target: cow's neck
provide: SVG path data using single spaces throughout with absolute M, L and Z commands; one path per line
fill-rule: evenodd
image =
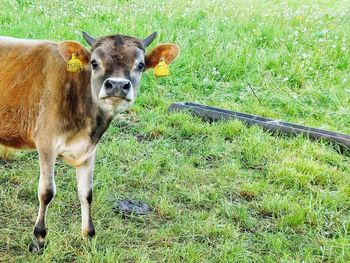
M 94 113 L 91 119 L 92 123 L 92 125 L 90 135 L 91 140 L 93 144 L 97 144 L 97 143 L 100 139 L 109 126 L 114 116 L 98 107 L 96 107 L 94 111 Z
M 93 94 L 92 95 L 91 83 L 88 88 L 91 95 L 89 97 L 91 101 L 89 101 L 89 105 L 93 105 L 93 109 L 91 112 L 91 119 L 90 136 L 92 144 L 97 144 L 97 143 L 100 139 L 109 126 L 112 120 L 115 115 L 113 111 L 108 109 L 99 103 L 98 98 L 95 98 Z
M 89 132 L 90 139 L 92 144 L 96 144 L 100 139 L 109 126 L 113 118 L 114 114 L 100 106 L 93 97 L 90 81 L 91 72 L 83 72 L 79 75 L 71 75 L 69 81 L 69 86 L 67 86 L 62 99 L 61 109 L 64 126 L 63 130 L 72 132 L 74 134 L 84 129 Z

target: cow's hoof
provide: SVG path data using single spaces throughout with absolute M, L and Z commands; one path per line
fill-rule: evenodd
M 91 220 L 86 227 L 82 229 L 82 236 L 91 239 L 95 236 L 95 231 L 94 226 Z
M 39 245 L 35 242 L 33 242 L 33 243 L 29 245 L 29 252 L 34 253 L 40 253 L 45 249 L 46 245 L 43 244 Z
M 90 228 L 87 234 L 87 235 L 90 239 L 94 238 L 96 233 L 95 234 L 95 230 L 92 226 L 92 228 Z
M 40 250 L 37 244 L 33 243 L 29 245 L 29 252 L 34 253 L 38 253 Z
M 84 238 L 93 239 L 95 236 L 95 232 L 94 228 L 91 228 L 86 231 L 83 231 L 82 233 L 82 237 Z

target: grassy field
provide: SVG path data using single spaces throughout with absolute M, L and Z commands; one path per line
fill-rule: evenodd
M 38 39 L 66 40 L 71 39 L 83 42 L 80 30 L 85 30 L 94 36 L 119 33 L 143 37 L 156 30 L 160 33 L 155 42 L 173 42 L 181 47 L 180 57 L 171 67 L 171 74 L 168 78 L 156 79 L 151 72 L 145 73 L 137 102 L 131 111 L 114 121 L 100 143 L 95 173 L 93 214 L 97 235 L 93 241 L 82 240 L 80 233 L 80 211 L 73 169 L 59 161 L 56 170 L 57 195 L 48 212 L 48 248 L 40 255 L 28 253 L 38 206 L 37 187 L 39 171 L 37 154 L 33 152 L 11 152 L 9 161 L 0 161 L 0 262 L 350 262 L 350 154 L 329 143 L 311 141 L 304 137 L 290 137 L 273 135 L 257 127 L 247 127 L 239 121 L 208 124 L 185 113 L 167 114 L 167 108 L 173 101 L 192 101 L 350 134 L 350 1 L 317 0 L 231 1 L 173 0 L 167 1 L 65 0 L 0 0 L 0 35 Z M 113 203 L 120 198 L 133 198 L 150 204 L 155 210 L 152 214 L 142 217 L 125 217 L 112 211 Z M 250 84 L 255 91 L 258 100 L 250 89 Z

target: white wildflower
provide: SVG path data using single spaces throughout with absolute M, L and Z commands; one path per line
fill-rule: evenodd
M 219 73 L 218 69 L 214 67 L 213 69 L 212 67 L 212 74 L 214 75 L 218 75 Z

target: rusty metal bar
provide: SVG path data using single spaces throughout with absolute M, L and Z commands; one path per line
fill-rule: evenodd
M 180 111 L 186 111 L 196 116 L 198 116 L 208 121 L 230 120 L 237 119 L 242 121 L 249 125 L 258 125 L 269 131 L 284 133 L 290 135 L 295 135 L 302 134 L 313 139 L 324 139 L 346 147 L 350 149 L 350 136 L 345 134 L 338 133 L 324 130 L 305 126 L 262 117 L 243 113 L 226 110 L 189 102 L 178 102 L 171 105 L 168 110 L 169 112 Z

